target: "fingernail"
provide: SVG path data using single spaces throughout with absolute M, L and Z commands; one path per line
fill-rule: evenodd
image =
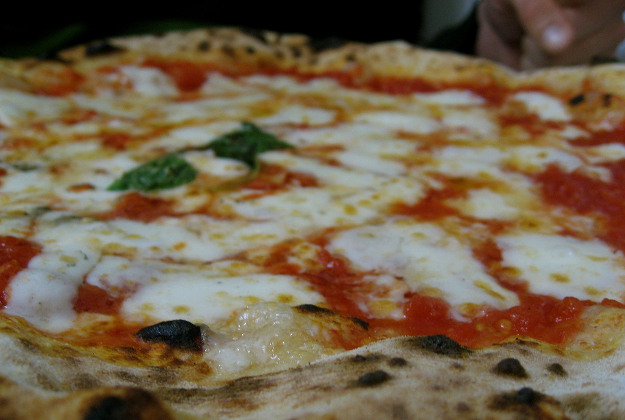
M 568 38 L 565 30 L 564 30 L 559 26 L 553 25 L 548 27 L 544 32 L 543 30 L 542 38 L 543 46 L 550 50 L 554 51 L 558 51 L 564 48 L 568 42 Z

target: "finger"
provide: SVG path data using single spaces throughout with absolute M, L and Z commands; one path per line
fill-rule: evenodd
M 482 22 L 479 28 L 476 44 L 476 52 L 478 56 L 496 61 L 515 69 L 519 69 L 521 51 L 518 47 L 503 39 L 492 27 L 489 22 L 482 18 Z
M 480 26 L 488 26 L 493 35 L 502 41 L 513 46 L 518 46 L 520 43 L 525 31 L 518 18 L 516 10 L 510 0 L 484 0 L 480 5 L 478 10 L 480 21 Z
M 522 54 L 520 62 L 520 68 L 526 70 L 554 66 L 561 66 L 581 64 L 590 64 L 595 59 L 599 57 L 614 57 L 617 47 L 625 38 L 625 24 L 622 20 L 618 19 L 605 25 L 602 31 L 599 31 L 586 37 L 576 40 L 565 53 L 556 55 L 550 55 L 545 53 L 532 39 L 528 38 L 524 39 L 522 46 Z
M 529 37 L 535 41 L 547 54 L 557 54 L 567 49 L 574 40 L 574 29 L 568 21 L 563 9 L 553 0 L 510 0 L 518 16 L 519 20 Z

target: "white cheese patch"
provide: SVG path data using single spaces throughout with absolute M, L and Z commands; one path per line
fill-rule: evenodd
M 564 170 L 568 172 L 573 171 L 585 163 L 580 158 L 572 153 L 551 147 L 531 146 L 523 146 L 511 147 L 508 151 L 510 164 L 521 170 L 536 171 L 541 171 L 545 169 L 548 164 L 556 164 Z
M 426 93 L 418 93 L 413 95 L 414 98 L 421 102 L 432 104 L 450 106 L 456 106 L 460 107 L 465 106 L 477 106 L 485 104 L 484 98 L 473 92 L 465 90 L 449 89 L 438 92 Z
M 487 112 L 479 109 L 463 110 L 450 109 L 443 112 L 443 116 L 441 121 L 443 126 L 454 131 L 452 134 L 454 139 L 490 140 L 497 136 L 499 129 L 498 125 L 490 117 Z
M 470 249 L 435 225 L 424 223 L 402 221 L 379 225 L 362 227 L 339 232 L 332 240 L 329 246 L 330 251 L 344 256 L 359 270 L 375 273 L 384 273 L 402 277 L 413 292 L 419 292 L 444 298 L 461 313 L 469 305 L 486 305 L 498 308 L 506 308 L 519 304 L 516 295 L 500 286 L 495 279 L 489 276 L 482 265 L 473 257 Z
M 453 176 L 486 177 L 495 178 L 499 178 L 502 172 L 498 165 L 506 158 L 506 154 L 502 151 L 494 147 L 476 147 L 448 146 L 434 152 L 433 155 L 434 161 L 432 164 L 434 170 Z
M 441 129 L 441 123 L 434 118 L 422 113 L 411 113 L 411 114 L 394 111 L 371 111 L 359 114 L 355 118 L 355 122 L 363 122 L 375 125 L 379 125 L 390 129 L 421 134 L 427 134 Z
M 587 241 L 560 235 L 547 235 L 523 233 L 500 236 L 496 242 L 502 250 L 503 265 L 518 270 L 520 279 L 527 281 L 531 292 L 561 298 L 569 296 L 598 302 L 605 298 L 622 301 L 625 294 L 625 259 L 621 253 L 614 250 L 605 244 L 596 240 Z
M 332 123 L 335 118 L 336 112 L 320 108 L 307 107 L 296 105 L 293 105 L 281 108 L 275 113 L 271 115 L 255 119 L 255 123 L 262 125 L 298 124 L 317 125 L 322 125 Z
M 119 69 L 125 78 L 126 77 L 130 82 L 134 91 L 139 94 L 151 96 L 163 96 L 167 97 L 177 95 L 179 92 L 172 79 L 165 73 L 158 69 L 149 67 L 123 66 Z
M 142 287 L 123 304 L 122 310 L 125 315 L 144 314 L 160 320 L 178 319 L 182 316 L 192 322 L 211 324 L 226 319 L 234 311 L 259 302 L 282 302 L 294 306 L 304 304 L 318 304 L 324 301 L 323 297 L 313 290 L 309 284 L 292 276 L 259 274 L 228 277 L 206 277 L 200 269 L 194 270 L 182 269 L 178 271 L 171 269 L 157 274 L 159 277 L 148 285 Z
M 241 96 L 227 97 L 204 98 L 193 101 L 175 102 L 170 102 L 160 108 L 162 115 L 159 122 L 163 124 L 179 124 L 185 122 L 198 120 L 223 119 L 237 121 L 248 120 L 254 115 L 251 106 L 259 102 L 271 100 L 271 96 L 261 92 L 260 93 Z
M 513 220 L 517 218 L 520 213 L 520 209 L 508 202 L 508 196 L 500 194 L 488 189 L 478 189 L 476 190 L 470 190 L 467 199 L 455 204 L 455 207 L 459 208 L 465 215 L 487 220 L 491 219 L 506 220 Z
M 70 328 L 75 317 L 73 309 L 73 300 L 79 286 L 82 282 L 84 277 L 95 264 L 100 255 L 95 242 L 84 238 L 79 230 L 65 230 L 61 240 L 47 229 L 34 235 L 32 240 L 44 245 L 41 254 L 33 258 L 26 269 L 19 272 L 13 279 L 8 288 L 9 297 L 5 311 L 10 314 L 20 316 L 38 327 L 51 332 L 59 332 Z
M 565 122 L 570 120 L 571 116 L 566 107 L 561 100 L 545 93 L 534 91 L 527 91 L 523 92 L 519 92 L 511 96 L 510 100 L 517 101 L 523 103 L 529 112 L 534 113 L 541 119 L 544 121 L 558 121 Z
M 58 98 L 32 94 L 10 89 L 4 89 L 0 88 L 0 124 L 8 126 L 18 125 L 30 121 L 40 119 L 53 119 L 61 116 L 72 107 L 71 101 L 64 98 Z

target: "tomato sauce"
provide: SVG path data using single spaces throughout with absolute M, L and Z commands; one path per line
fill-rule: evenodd
M 589 137 L 580 137 L 570 142 L 574 145 L 584 147 L 595 146 L 616 143 L 625 145 L 625 122 L 617 127 L 611 130 L 597 131 L 593 132 Z
M 245 184 L 244 188 L 248 189 L 266 191 L 272 191 L 286 188 L 290 186 L 299 187 L 313 187 L 319 185 L 316 176 L 300 172 L 289 171 L 282 166 L 265 164 L 261 166 L 261 170 L 256 177 Z
M 434 220 L 449 216 L 459 215 L 461 213 L 458 210 L 445 204 L 444 200 L 462 197 L 463 193 L 461 190 L 449 185 L 444 188 L 439 190 L 430 190 L 425 197 L 420 200 L 415 204 L 397 203 L 391 211 L 395 214 L 409 216 L 414 216 L 422 220 Z
M 483 263 L 490 275 L 497 279 L 501 285 L 516 293 L 519 299 L 519 305 L 501 310 L 489 307 L 478 308 L 475 315 L 464 320 L 454 315 L 453 310 L 444 299 L 410 292 L 405 296 L 406 302 L 403 307 L 403 317 L 396 319 L 374 317 L 364 309 L 371 298 L 374 286 L 363 279 L 366 274 L 350 268 L 348 263 L 338 256 L 332 254 L 324 248 L 327 241 L 324 236 L 315 241 L 321 248 L 317 255 L 320 269 L 302 272 L 301 268 L 287 263 L 289 251 L 288 244 L 277 247 L 271 258 L 266 262 L 269 272 L 297 275 L 305 279 L 323 296 L 331 309 L 343 315 L 360 319 L 369 324 L 369 341 L 391 336 L 444 334 L 464 345 L 477 348 L 487 346 L 515 336 L 527 336 L 554 344 L 564 344 L 581 329 L 581 316 L 587 307 L 598 303 L 580 300 L 573 297 L 561 299 L 531 293 L 524 282 L 508 277 L 501 267 L 501 253 L 494 242 L 488 240 L 474 250 L 475 257 Z M 602 302 L 607 305 L 624 306 L 617 302 Z M 357 342 L 362 343 L 364 339 L 360 336 Z
M 116 314 L 121 306 L 124 298 L 123 296 L 113 296 L 105 290 L 97 286 L 86 283 L 83 283 L 78 289 L 77 294 L 74 300 L 73 305 L 74 310 L 78 313 L 88 312 L 106 314 Z
M 143 65 L 157 68 L 171 77 L 179 90 L 183 92 L 190 92 L 198 90 L 205 82 L 207 78 L 207 66 L 202 64 L 184 60 L 157 60 L 152 59 L 144 61 Z
M 0 307 L 5 307 L 8 299 L 8 293 L 7 289 L 13 277 L 27 267 L 32 258 L 40 254 L 41 250 L 40 246 L 27 240 L 11 236 L 0 236 Z
M 621 251 L 625 252 L 625 160 L 619 161 L 602 165 L 610 172 L 612 179 L 608 182 L 594 178 L 579 172 L 567 173 L 555 165 L 551 165 L 543 172 L 534 177 L 540 186 L 543 197 L 548 203 L 569 208 L 581 214 L 597 215 L 604 220 L 603 230 L 597 236 Z
M 111 211 L 94 216 L 102 220 L 109 220 L 121 218 L 143 222 L 147 223 L 155 220 L 160 217 L 167 216 L 172 216 L 176 214 L 173 209 L 173 202 L 162 198 L 145 195 L 134 191 L 125 194 L 119 198 L 114 207 Z

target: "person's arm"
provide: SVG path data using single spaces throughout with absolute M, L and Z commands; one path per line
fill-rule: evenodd
M 479 27 L 475 51 L 477 55 L 497 61 L 516 69 L 532 69 L 553 66 L 560 66 L 590 63 L 596 57 L 614 56 L 616 49 L 625 38 L 625 23 L 622 18 L 625 7 L 625 0 L 483 0 L 478 9 L 478 17 Z

